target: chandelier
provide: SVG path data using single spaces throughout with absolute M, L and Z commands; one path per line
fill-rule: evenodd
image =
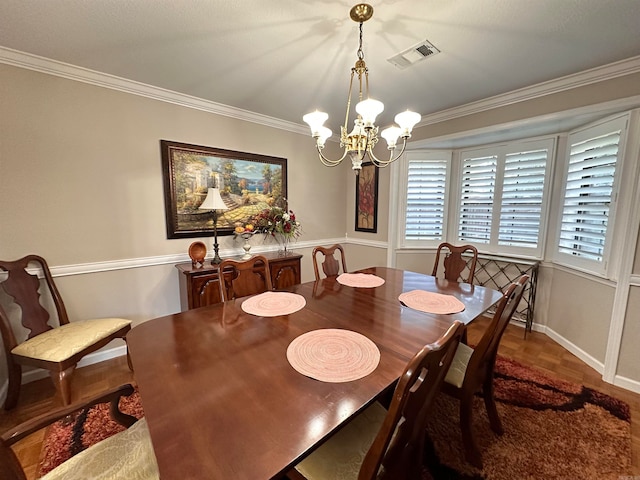
M 375 125 L 375 119 L 384 109 L 383 103 L 369 97 L 368 69 L 365 62 L 362 48 L 363 30 L 363 23 L 371 18 L 373 14 L 373 9 L 370 5 L 362 3 L 355 6 L 350 10 L 350 18 L 354 21 L 359 23 L 359 44 L 355 66 L 351 70 L 348 99 L 344 124 L 341 128 L 340 145 L 344 152 L 340 159 L 334 160 L 328 158 L 322 153 L 326 140 L 331 137 L 332 131 L 323 124 L 328 118 L 328 113 L 317 111 L 304 115 L 303 119 L 310 127 L 312 136 L 316 141 L 316 146 L 320 161 L 327 166 L 335 166 L 339 164 L 349 155 L 352 163 L 352 169 L 358 174 L 367 155 L 376 167 L 385 167 L 399 158 L 404 152 L 407 140 L 410 136 L 414 125 L 420 121 L 422 115 L 408 110 L 396 115 L 394 120 L 398 124 L 385 129 L 379 134 L 387 141 L 387 147 L 390 152 L 388 159 L 380 159 L 374 155 L 373 150 L 378 141 L 378 133 L 379 127 Z M 354 78 L 357 74 L 359 90 L 358 102 L 355 107 L 356 115 L 353 130 L 348 133 L 348 126 Z M 401 151 L 394 156 L 399 136 L 403 141 Z M 363 97 L 363 80 L 365 89 Z

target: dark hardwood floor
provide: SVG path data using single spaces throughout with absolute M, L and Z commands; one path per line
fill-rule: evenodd
M 533 332 L 524 339 L 524 329 L 511 324 L 507 329 L 500 346 L 500 354 L 538 368 L 569 381 L 582 384 L 625 401 L 630 405 L 632 420 L 632 443 L 634 475 L 640 475 L 640 395 L 603 382 L 599 374 L 544 334 Z M 128 369 L 125 356 L 78 369 L 74 376 L 72 389 L 74 393 L 81 392 L 83 396 L 93 395 L 109 387 L 134 381 L 133 375 Z M 4 432 L 12 426 L 51 409 L 60 404 L 60 400 L 54 397 L 54 389 L 50 380 L 46 378 L 23 386 L 18 405 L 13 411 L 0 413 L 0 431 Z M 26 471 L 29 480 L 34 479 L 44 435 L 44 430 L 30 436 L 17 444 L 15 450 Z M 469 333 L 469 341 L 473 343 L 478 339 L 487 321 L 482 320 L 471 326 Z M 78 395 L 74 395 L 74 401 L 78 399 Z

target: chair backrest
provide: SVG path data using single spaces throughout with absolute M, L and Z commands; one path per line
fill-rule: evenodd
M 320 246 L 314 248 L 312 255 L 315 277 L 316 281 L 320 279 L 320 275 L 316 255 L 319 253 L 323 254 L 324 258 L 322 264 L 322 269 L 326 277 L 337 276 L 340 272 L 340 264 L 334 255 L 336 251 L 339 251 L 340 255 L 342 269 L 342 273 L 346 273 L 347 271 L 344 251 L 342 245 L 336 244 L 328 248 Z
M 48 323 L 51 314 L 42 306 L 40 299 L 42 295 L 41 284 L 37 274 L 29 273 L 27 269 L 29 266 L 38 268 L 43 274 L 44 282 L 54 303 L 60 325 L 69 323 L 67 313 L 62 299 L 55 284 L 45 259 L 36 255 L 29 255 L 14 261 L 0 261 L 0 271 L 7 272 L 7 277 L 0 284 L 5 291 L 21 309 L 21 321 L 23 326 L 29 330 L 28 339 L 53 328 Z
M 458 282 L 464 269 L 467 265 L 467 260 L 463 257 L 463 253 L 471 252 L 471 259 L 468 267 L 469 271 L 467 277 L 462 280 L 467 283 L 472 283 L 478 256 L 477 248 L 471 245 L 455 246 L 446 242 L 442 242 L 437 249 L 432 275 L 436 277 L 440 261 L 441 251 L 446 255 L 443 261 L 444 269 L 444 276 L 446 280 Z
M 474 350 L 467 366 L 463 387 L 468 383 L 472 385 L 480 385 L 486 379 L 493 375 L 493 370 L 501 338 L 515 311 L 522 298 L 525 287 L 530 278 L 529 275 L 524 274 L 516 281 L 510 284 L 504 294 L 497 308 L 493 318 Z
M 361 466 L 358 480 L 386 479 L 393 480 L 420 478 L 426 425 L 433 401 L 441 387 L 464 331 L 464 325 L 456 320 L 441 338 L 435 342 L 422 348 L 409 362 L 397 384 L 385 419 Z
M 231 259 L 225 259 L 219 264 L 221 296 L 224 301 L 265 292 L 273 289 L 270 271 L 267 259 L 261 255 L 256 255 L 245 261 L 239 261 Z

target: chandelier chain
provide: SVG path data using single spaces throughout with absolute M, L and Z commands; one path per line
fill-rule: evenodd
M 359 47 L 357 52 L 357 56 L 359 60 L 364 60 L 364 53 L 362 48 L 363 40 L 363 22 L 359 22 Z

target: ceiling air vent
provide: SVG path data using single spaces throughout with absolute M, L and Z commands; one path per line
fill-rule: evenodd
M 425 40 L 398 54 L 388 59 L 387 60 L 398 68 L 403 69 L 408 67 L 428 57 L 430 57 L 440 52 L 438 49 L 429 42 Z

